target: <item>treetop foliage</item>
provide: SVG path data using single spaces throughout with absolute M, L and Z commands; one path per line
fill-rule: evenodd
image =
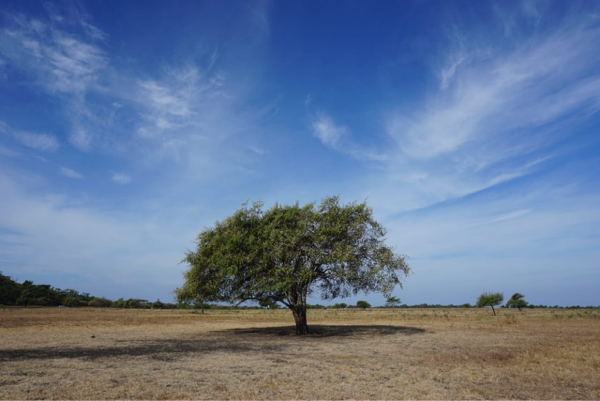
M 356 307 L 359 308 L 365 309 L 367 308 L 371 308 L 371 304 L 363 300 L 359 300 L 358 302 L 357 300 Z
M 494 307 L 499 305 L 503 302 L 504 296 L 502 293 L 482 293 L 476 302 L 476 307 L 484 307 L 491 306 L 494 316 L 496 315 Z
M 175 291 L 179 300 L 201 299 L 214 301 L 241 302 L 249 300 L 280 302 L 292 310 L 297 321 L 297 329 L 302 332 L 298 319 L 305 321 L 307 298 L 317 291 L 323 300 L 376 291 L 389 295 L 396 285 L 401 286 L 401 277 L 411 272 L 404 256 L 395 254 L 384 242 L 386 231 L 373 217 L 372 210 L 364 203 L 340 204 L 338 196 L 323 199 L 320 204 L 310 203 L 304 206 L 275 204 L 271 209 L 263 210 L 263 202 L 245 204 L 231 216 L 202 231 L 197 237 L 197 249 L 187 252 L 183 261 L 191 266 L 184 274 L 184 285 Z
M 519 293 L 515 293 L 508 302 L 507 301 L 506 307 L 511 308 L 517 308 L 520 310 L 528 306 L 528 302 L 523 299 L 524 297 L 525 296 Z
M 373 219 L 371 209 L 364 203 L 358 204 L 340 205 L 338 196 L 324 199 L 318 206 L 313 202 L 301 207 L 298 203 L 291 206 L 276 205 L 265 211 L 262 202 L 246 204 L 232 216 L 201 232 L 198 237 L 196 250 L 187 252 L 183 261 L 189 264 L 190 269 L 184 273 L 185 284 L 175 292 L 181 298 L 201 298 L 207 300 L 236 301 L 271 299 L 289 305 L 318 291 L 323 299 L 332 299 L 362 292 L 375 291 L 389 293 L 397 285 L 401 285 L 401 276 L 410 272 L 403 256 L 395 255 L 392 249 L 383 244 L 385 229 Z
M 478 299 L 476 305 L 478 307 L 485 307 L 489 306 L 491 307 L 499 305 L 503 302 L 504 298 L 503 294 L 501 293 L 483 293 Z

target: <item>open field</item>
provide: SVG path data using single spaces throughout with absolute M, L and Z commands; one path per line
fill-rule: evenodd
M 294 336 L 293 317 L 288 310 L 209 311 L 204 315 L 178 310 L 142 310 L 33 308 L 0 310 L 0 399 L 413 399 L 600 399 L 600 310 L 500 310 L 500 316 L 493 317 L 490 310 L 477 309 L 309 310 L 309 326 L 317 333 L 306 336 Z

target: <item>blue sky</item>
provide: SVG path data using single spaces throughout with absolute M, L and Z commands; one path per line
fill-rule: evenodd
M 316 201 L 337 194 L 346 202 L 367 200 L 379 221 L 388 229 L 387 243 L 408 256 L 413 272 L 394 294 L 409 304 L 474 302 L 483 291 L 520 292 L 533 304 L 599 305 L 600 265 L 600 3 L 585 1 L 462 1 L 176 2 L 75 2 L 3 1 L 0 10 L 0 270 L 13 277 L 104 296 L 172 300 L 171 291 L 182 283 L 180 261 L 200 230 L 232 214 L 244 201 L 263 200 L 266 204 Z M 383 296 L 369 293 L 345 301 L 365 300 L 382 305 Z

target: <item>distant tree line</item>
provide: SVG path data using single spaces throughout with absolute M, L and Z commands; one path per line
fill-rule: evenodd
M 126 299 L 120 298 L 114 301 L 101 297 L 95 297 L 87 293 L 81 293 L 72 289 L 61 289 L 45 284 L 38 285 L 29 280 L 19 283 L 0 272 L 0 306 L 59 306 L 63 305 L 69 307 L 105 307 L 139 309 L 252 309 L 278 309 L 282 306 L 275 302 L 261 302 L 256 306 L 234 306 L 206 303 L 198 301 L 171 303 L 164 303 L 159 300 L 152 302 L 147 300 L 134 298 Z M 467 308 L 478 307 L 467 303 L 459 305 L 423 304 L 414 305 L 400 304 L 400 299 L 393 297 L 388 297 L 384 308 Z M 529 304 L 523 300 L 523 295 L 516 293 L 503 307 L 527 308 L 594 309 L 599 307 L 589 306 L 570 306 L 566 307 Z M 360 300 L 354 306 L 342 302 L 331 305 L 307 304 L 307 309 L 364 309 L 373 307 L 367 302 Z
M 133 299 L 112 301 L 105 298 L 92 296 L 88 293 L 81 293 L 72 289 L 61 289 L 45 284 L 35 284 L 31 281 L 27 280 L 22 283 L 18 283 L 10 277 L 5 275 L 0 272 L 0 305 L 11 306 L 55 306 L 78 307 L 84 306 L 97 307 L 136 308 L 144 309 L 159 308 L 165 309 L 170 308 L 178 308 L 177 304 L 162 303 L 160 300 L 153 302 L 141 299 Z

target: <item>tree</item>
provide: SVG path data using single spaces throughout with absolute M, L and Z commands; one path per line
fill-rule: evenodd
M 511 308 L 518 308 L 520 312 L 522 312 L 521 308 L 524 308 L 528 306 L 528 302 L 523 299 L 524 297 L 525 296 L 519 293 L 515 293 L 508 302 L 507 301 L 506 307 Z
M 18 283 L 11 279 L 11 277 L 3 275 L 0 270 L 0 304 L 11 305 L 15 305 L 20 295 L 22 285 Z
M 97 298 L 94 298 L 88 302 L 88 306 L 93 307 L 110 307 L 112 303 L 113 302 L 105 298 L 95 297 Z
M 74 296 L 70 295 L 63 299 L 62 304 L 68 307 L 72 307 L 87 306 L 86 302 Z
M 401 302 L 401 300 L 399 298 L 391 296 L 386 299 L 386 307 L 397 307 Z
M 496 316 L 495 312 L 494 307 L 500 305 L 503 301 L 504 297 L 502 293 L 484 293 L 478 298 L 477 302 L 476 307 L 484 307 L 491 306 L 494 316 Z
M 341 205 L 337 196 L 324 199 L 319 205 L 312 203 L 305 205 L 276 205 L 264 212 L 262 203 L 245 204 L 230 217 L 202 231 L 198 236 L 196 250 L 187 252 L 183 262 L 189 263 L 189 269 L 184 274 L 184 285 L 175 291 L 178 297 L 190 297 L 231 302 L 271 300 L 283 304 L 293 312 L 297 334 L 309 333 L 306 315 L 308 297 L 318 290 L 323 300 L 345 297 L 362 292 L 377 291 L 389 295 L 396 285 L 401 286 L 401 277 L 409 273 L 410 269 L 403 256 L 397 255 L 384 242 L 386 231 L 373 217 L 372 211 L 365 203 Z
M 369 303 L 363 300 L 358 300 L 356 306 L 357 308 L 361 308 L 363 309 L 370 308 L 371 306 Z
M 265 308 L 275 309 L 279 309 L 280 308 L 279 304 L 271 299 L 264 299 L 259 301 L 259 306 Z

